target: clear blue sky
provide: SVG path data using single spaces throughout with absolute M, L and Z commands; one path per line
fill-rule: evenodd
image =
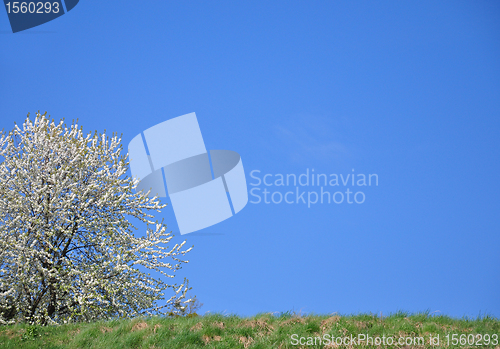
M 164 120 L 196 111 L 207 149 L 231 149 L 241 154 L 249 186 L 257 181 L 249 176 L 254 169 L 263 174 L 302 174 L 308 170 L 328 174 L 378 174 L 378 186 L 349 188 L 353 191 L 363 190 L 367 198 L 363 204 L 255 204 L 250 203 L 233 218 L 194 234 L 174 237 L 194 246 L 189 262 L 179 275 L 188 277 L 205 310 L 250 315 L 254 313 L 291 310 L 320 313 L 394 312 L 400 310 L 413 312 L 429 310 L 457 317 L 489 313 L 500 318 L 500 163 L 500 3 L 496 1 L 271 1 L 163 1 L 148 2 L 83 0 L 69 13 L 46 24 L 12 35 L 5 10 L 0 10 L 0 128 L 12 129 L 15 121 L 22 122 L 28 112 L 47 111 L 53 118 L 79 119 L 84 129 L 123 133 L 125 147 L 136 134 Z M 161 215 L 174 233 L 178 230 L 171 206 Z M 292 188 L 272 187 L 267 190 L 285 192 Z M 298 187 L 306 191 L 320 191 L 319 187 Z M 343 186 L 329 190 L 347 190 Z

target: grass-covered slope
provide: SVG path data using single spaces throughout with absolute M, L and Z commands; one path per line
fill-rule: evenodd
M 455 319 L 444 316 L 430 316 L 426 314 L 418 314 L 412 315 L 400 313 L 385 317 L 375 315 L 331 316 L 300 316 L 287 313 L 276 316 L 264 314 L 249 318 L 244 318 L 235 316 L 211 315 L 196 317 L 162 318 L 139 318 L 131 320 L 120 320 L 87 324 L 75 324 L 43 327 L 18 324 L 0 327 L 0 348 L 41 348 L 45 349 L 56 348 L 184 348 L 357 348 L 379 347 L 388 348 L 435 348 L 439 347 L 476 348 L 500 348 L 500 344 L 496 344 L 500 339 L 500 320 L 490 317 L 485 317 L 478 319 Z M 434 346 L 429 343 L 430 335 L 434 338 Z M 424 344 L 418 342 L 419 337 L 424 339 Z M 459 342 L 453 346 L 453 337 Z M 439 346 L 435 341 L 439 334 Z M 451 343 L 448 347 L 446 335 Z M 482 338 L 480 346 L 478 338 Z

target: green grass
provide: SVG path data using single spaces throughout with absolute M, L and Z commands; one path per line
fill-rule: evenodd
M 349 337 L 358 338 L 359 334 L 375 338 L 390 337 L 394 338 L 394 345 L 367 345 L 363 341 L 351 346 L 340 345 L 341 348 L 367 348 L 371 347 L 414 348 L 500 348 L 500 344 L 478 345 L 448 345 L 445 336 L 455 334 L 468 336 L 472 334 L 489 335 L 492 342 L 495 334 L 500 337 L 500 320 L 489 316 L 473 319 L 456 319 L 445 316 L 433 316 L 427 313 L 411 314 L 401 312 L 384 317 L 373 314 L 347 315 L 343 316 L 331 315 L 302 315 L 289 312 L 276 315 L 262 314 L 247 318 L 217 314 L 194 317 L 163 318 L 159 317 L 116 320 L 113 321 L 41 327 L 19 324 L 0 327 L 0 348 L 40 348 L 44 349 L 67 348 L 104 348 L 108 349 L 123 348 L 217 348 L 336 348 L 336 346 L 321 344 L 316 338 L 316 345 L 307 345 L 308 336 L 312 341 L 315 337 L 326 338 Z M 422 346 L 406 345 L 397 345 L 398 337 L 423 337 L 426 343 Z M 429 335 L 440 336 L 440 346 L 431 346 L 429 343 Z M 303 338 L 304 345 L 292 345 L 292 335 Z

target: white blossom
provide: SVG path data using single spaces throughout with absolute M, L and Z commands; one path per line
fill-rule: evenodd
M 11 132 L 0 132 L 0 323 L 20 321 L 42 324 L 61 323 L 163 313 L 182 313 L 187 302 L 186 293 L 189 289 L 186 278 L 181 285 L 165 283 L 140 270 L 158 271 L 167 278 L 172 278 L 175 271 L 188 261 L 181 258 L 193 248 L 183 250 L 184 242 L 169 249 L 166 245 L 173 237 L 162 222 L 153 221 L 152 211 L 157 212 L 164 208 L 157 198 L 149 198 L 146 193 L 134 191 L 139 181 L 126 176 L 128 166 L 127 155 L 121 156 L 121 138 L 114 134 L 110 137 L 97 133 L 85 135 L 75 122 L 68 128 L 62 120 L 58 125 L 46 118 L 46 114 L 37 113 L 35 120 L 31 121 L 28 116 L 22 127 L 16 126 Z M 145 237 L 135 237 L 137 228 L 129 221 L 133 218 L 145 225 Z M 165 293 L 170 290 L 174 294 L 166 300 Z M 175 264 L 167 263 L 164 259 L 173 259 Z

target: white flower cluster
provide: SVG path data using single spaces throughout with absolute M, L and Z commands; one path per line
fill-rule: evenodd
M 74 123 L 68 129 L 62 121 L 57 124 L 38 112 L 33 122 L 28 117 L 21 128 L 16 126 L 11 132 L 0 132 L 0 324 L 22 321 L 34 324 L 50 324 L 166 313 L 182 313 L 187 303 L 186 293 L 189 289 L 186 278 L 181 285 L 170 285 L 139 270 L 155 270 L 168 278 L 187 261 L 181 259 L 191 248 L 182 251 L 185 241 L 169 249 L 166 245 L 172 238 L 163 223 L 154 222 L 151 211 L 159 211 L 166 206 L 161 205 L 157 197 L 149 198 L 146 193 L 134 191 L 139 181 L 126 176 L 128 155 L 121 156 L 121 139 L 115 133 L 110 137 L 95 133 L 84 136 L 81 127 Z M 137 228 L 131 223 L 131 219 L 142 222 L 147 230 L 145 237 L 136 237 L 133 233 Z M 174 294 L 167 300 L 164 293 L 170 288 Z M 166 258 L 173 260 L 173 264 L 165 262 Z

